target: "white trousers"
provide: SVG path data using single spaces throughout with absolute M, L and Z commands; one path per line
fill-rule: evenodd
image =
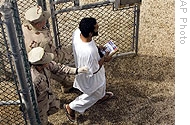
M 71 109 L 76 111 L 82 114 L 83 114 L 85 110 L 89 108 L 93 105 L 100 99 L 105 96 L 106 84 L 105 84 L 99 88 L 93 93 L 89 95 L 87 94 L 83 94 L 79 96 L 73 101 L 69 104 L 69 105 Z

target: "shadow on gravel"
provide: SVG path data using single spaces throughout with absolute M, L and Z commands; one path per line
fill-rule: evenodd
M 121 125 L 154 125 L 161 124 L 174 125 L 175 121 L 175 106 L 174 84 L 175 72 L 174 70 L 175 66 L 174 62 L 175 58 L 161 57 L 143 55 L 139 55 L 135 57 L 120 57 L 113 60 L 109 64 L 105 65 L 107 76 L 107 91 L 111 91 L 115 94 L 114 98 L 108 101 L 103 104 L 97 104 L 93 106 L 89 109 L 82 115 L 78 115 L 78 124 L 92 125 L 96 124 L 98 125 L 102 124 Z

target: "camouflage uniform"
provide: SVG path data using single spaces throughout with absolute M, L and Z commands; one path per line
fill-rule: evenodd
M 60 102 L 56 97 L 52 91 L 50 83 L 50 78 L 52 73 L 59 75 L 62 74 L 75 74 L 76 72 L 76 68 L 72 68 L 65 65 L 62 65 L 53 61 L 51 62 L 50 62 L 47 68 L 43 68 L 45 69 L 41 71 L 43 72 L 38 72 L 34 66 L 31 67 L 31 70 L 32 80 L 35 87 L 37 99 L 39 112 L 40 117 L 42 124 L 43 125 L 47 125 L 48 121 L 48 116 L 55 113 L 59 110 L 60 106 Z
M 61 63 L 69 65 L 74 62 L 71 61 L 75 61 L 73 59 L 72 49 L 71 46 L 67 48 L 63 48 L 63 47 L 59 49 L 56 49 L 55 45 L 54 47 L 53 39 L 50 32 L 51 31 L 46 28 L 45 28 L 42 30 L 38 30 L 32 26 L 29 22 L 25 22 L 22 26 L 23 32 L 25 39 L 25 44 L 27 52 L 29 52 L 32 48 L 37 47 L 42 47 L 47 52 L 53 53 L 55 57 L 54 56 L 54 61 L 58 63 Z M 52 74 L 52 78 L 61 83 L 64 87 L 64 88 L 67 88 L 67 90 L 65 89 L 65 92 L 68 91 L 68 89 L 72 87 L 73 82 L 67 81 L 66 78 L 67 74 L 65 74 L 61 76 L 53 75 Z
M 45 27 L 42 31 L 38 30 L 32 26 L 29 22 L 25 22 L 22 26 L 23 32 L 25 39 L 25 43 L 27 52 L 29 52 L 32 48 L 41 46 L 47 52 L 53 53 L 55 55 L 54 60 L 55 62 L 60 63 L 65 63 L 63 64 L 70 62 L 71 59 L 73 59 L 72 52 L 72 48 L 71 46 L 63 48 L 63 47 L 58 49 L 54 46 L 53 39 L 50 32 L 51 31 L 46 28 Z

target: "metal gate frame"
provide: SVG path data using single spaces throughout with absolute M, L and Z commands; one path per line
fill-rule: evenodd
M 17 0 L 4 0 L 6 4 L 2 7 L 1 5 L 0 10 L 3 11 L 4 20 L 1 20 L 2 16 L 0 11 L 0 29 L 2 30 L 4 42 L 6 46 L 7 52 L 7 57 L 10 64 L 10 68 L 12 72 L 12 75 L 19 98 L 19 100 L 0 101 L 0 106 L 20 105 L 22 110 L 26 110 L 29 119 L 27 120 L 25 115 L 23 112 L 25 124 L 29 123 L 33 125 L 40 124 L 40 121 L 37 109 L 37 104 L 36 99 L 34 93 L 34 88 L 31 80 L 30 69 L 25 48 L 24 39 L 21 27 L 21 23 L 17 4 Z M 73 11 L 79 11 L 88 10 L 94 8 L 98 8 L 104 6 L 113 6 L 113 11 L 121 11 L 124 9 L 133 9 L 134 18 L 133 19 L 133 24 L 134 22 L 133 28 L 132 43 L 131 48 L 132 46 L 132 51 L 119 53 L 114 57 L 121 56 L 132 54 L 137 54 L 138 50 L 138 38 L 139 24 L 140 6 L 139 4 L 135 4 L 131 6 L 125 6 L 121 9 L 118 2 L 124 0 L 108 0 L 101 2 L 92 3 L 84 5 L 79 5 L 80 0 L 49 0 L 49 2 L 51 13 L 52 25 L 47 21 L 47 26 L 53 29 L 55 45 L 58 49 L 61 45 L 62 47 L 60 29 L 58 19 L 58 14 L 67 13 Z M 63 8 L 57 11 L 56 5 L 63 3 L 67 3 L 72 1 L 73 6 L 69 8 Z M 46 0 L 37 0 L 37 4 L 42 6 L 43 10 L 47 10 Z M 4 26 L 5 24 L 6 31 L 4 31 Z M 1 61 L 2 60 L 1 55 L 0 54 Z
M 23 117 L 26 125 L 28 122 L 29 124 L 34 125 L 40 124 L 39 114 L 38 113 L 37 104 L 34 87 L 31 79 L 30 68 L 29 62 L 28 62 L 23 33 L 22 31 L 20 19 L 18 10 L 17 1 L 15 0 L 5 0 L 3 4 L 0 7 L 0 15 L 2 11 L 2 15 L 0 18 L 0 23 L 2 31 L 2 33 L 6 47 L 7 55 L 10 65 L 13 79 L 14 83 L 16 86 L 18 97 L 19 95 L 19 100 L 11 100 L 7 101 L 1 100 L 0 102 L 0 106 L 15 105 L 20 105 L 20 109 L 23 113 Z M 5 25 L 6 32 L 4 29 L 3 25 Z M 4 121 L 2 120 L 0 119 L 0 121 Z M 3 21 L 2 19 L 3 16 Z
M 127 55 L 132 54 L 133 54 L 137 55 L 138 51 L 138 44 L 139 26 L 140 8 L 141 0 L 136 0 L 133 2 L 130 0 L 107 0 L 99 2 L 92 3 L 84 5 L 79 6 L 80 1 L 78 0 L 49 0 L 51 13 L 52 25 L 54 36 L 54 41 L 57 48 L 61 47 L 62 46 L 60 38 L 61 37 L 60 30 L 59 31 L 60 26 L 58 26 L 60 22 L 58 22 L 58 14 L 69 13 L 67 12 L 74 11 L 79 11 L 86 10 L 94 8 L 99 8 L 99 7 L 112 5 L 113 7 L 113 11 L 119 11 L 125 9 L 133 9 L 134 15 L 133 24 L 134 22 L 133 29 L 132 44 L 131 46 L 132 50 L 127 52 L 120 52 L 115 55 L 114 56 L 114 57 Z M 56 5 L 62 4 L 66 4 L 69 2 L 73 3 L 73 6 L 67 8 L 57 9 L 56 10 Z M 119 8 L 119 2 L 124 3 L 130 3 L 130 5 L 128 5 L 128 4 L 121 8 Z M 138 3 L 133 3 L 136 2 Z

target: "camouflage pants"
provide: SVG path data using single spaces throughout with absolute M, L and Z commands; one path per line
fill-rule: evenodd
M 39 114 L 42 125 L 47 125 L 48 123 L 48 116 L 53 114 L 57 112 L 60 108 L 60 99 L 59 101 L 53 93 L 51 96 L 50 94 L 48 98 L 48 96 L 46 97 L 42 100 L 38 100 L 38 104 Z

